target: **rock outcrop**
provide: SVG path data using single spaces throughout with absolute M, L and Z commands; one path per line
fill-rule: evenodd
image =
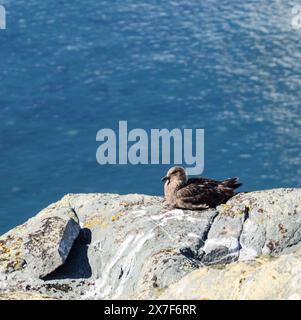
M 300 261 L 301 249 L 301 189 L 276 189 L 239 194 L 217 208 L 202 211 L 172 210 L 164 204 L 163 198 L 143 195 L 89 194 L 66 195 L 63 199 L 45 209 L 21 226 L 17 227 L 0 237 L 0 298 L 19 297 L 57 299 L 217 299 L 301 299 L 301 265 Z
M 248 263 L 240 261 L 225 265 L 221 265 L 209 268 L 205 267 L 192 272 L 175 284 L 171 285 L 160 297 L 160 299 L 172 300 L 177 299 L 186 299 L 209 300 L 213 299 L 224 300 L 234 299 L 245 300 L 265 300 L 276 299 L 301 300 L 301 252 L 295 254 L 282 255 L 277 258 L 262 257 Z

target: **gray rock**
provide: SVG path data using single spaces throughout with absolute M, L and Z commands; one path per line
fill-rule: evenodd
M 280 300 L 301 300 L 301 265 L 300 252 L 295 252 L 288 255 L 284 254 L 276 258 L 266 257 L 261 257 L 253 261 L 239 261 L 222 266 L 216 267 L 206 267 L 193 271 L 171 286 L 160 295 L 159 299 L 169 299 L 174 300 L 179 299 L 218 300 L 269 300 L 273 299 Z
M 23 246 L 24 256 L 27 266 L 27 270 L 33 277 L 44 277 L 54 271 L 65 262 L 72 247 L 74 241 L 79 234 L 80 228 L 77 222 L 73 219 L 63 215 L 58 215 L 45 218 L 30 226 L 27 230 L 28 234 L 24 238 L 24 242 Z
M 0 238 L 0 249 L 3 253 L 2 261 L 0 255 L 0 272 L 5 272 L 5 279 L 0 287 L 0 291 L 7 293 L 11 291 L 38 293 L 51 298 L 68 299 L 107 299 L 160 298 L 165 290 L 172 299 L 172 288 L 185 279 L 185 285 L 189 288 L 191 281 L 195 281 L 194 270 L 204 270 L 204 276 L 208 284 L 213 283 L 219 291 L 218 279 L 228 279 L 229 283 L 223 297 L 231 290 L 231 282 L 240 269 L 235 269 L 235 261 L 240 261 L 243 271 L 245 261 L 256 262 L 258 258 L 281 259 L 281 265 L 288 268 L 287 274 L 296 274 L 291 263 L 282 264 L 288 253 L 291 261 L 295 261 L 301 245 L 301 189 L 278 189 L 239 194 L 217 208 L 203 211 L 194 211 L 172 210 L 165 206 L 162 198 L 143 195 L 87 194 L 68 195 L 55 204 L 50 206 L 21 226 L 14 229 Z M 258 278 L 264 277 L 262 272 L 257 273 L 253 266 L 247 269 Z M 260 269 L 270 270 L 262 264 L 269 263 L 261 260 Z M 271 268 L 278 268 L 278 263 L 271 264 Z M 290 295 L 297 289 L 289 289 Z M 230 267 L 223 268 L 226 263 Z
M 77 216 L 69 205 L 65 205 L 63 200 L 59 202 L 51 205 L 39 213 L 39 214 L 22 225 L 17 227 L 0 237 L 0 273 L 11 273 L 19 271 L 27 274 L 28 277 L 43 277 L 52 272 L 64 263 L 72 247 L 74 241 L 78 236 L 80 229 Z
M 276 189 L 264 191 L 242 194 L 230 200 L 230 204 L 237 201 L 244 204 L 248 211 L 247 218 L 244 225 L 240 240 L 241 246 L 240 255 L 239 260 L 253 259 L 258 256 L 263 255 L 279 256 L 280 254 L 296 250 L 300 246 L 301 236 L 301 196 L 300 189 Z

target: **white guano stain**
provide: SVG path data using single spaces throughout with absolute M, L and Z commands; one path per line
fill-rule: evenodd
M 112 257 L 111 261 L 107 264 L 102 274 L 101 278 L 95 281 L 93 289 L 85 294 L 84 299 L 94 298 L 95 299 L 108 299 L 106 298 L 116 299 L 122 294 L 125 288 L 127 281 L 131 278 L 134 265 L 136 261 L 136 257 L 143 248 L 144 244 L 149 240 L 155 236 L 152 228 L 148 233 L 141 233 L 136 235 L 130 234 L 126 239 L 121 245 L 116 254 Z M 123 273 L 121 279 L 119 279 L 119 274 L 115 272 L 115 277 L 112 277 L 114 267 L 120 268 L 121 266 Z M 115 294 L 112 296 L 113 292 Z
M 152 229 L 148 234 L 144 235 L 145 234 L 141 234 L 137 235 L 132 244 L 132 247 L 129 254 L 125 257 L 124 261 L 122 261 L 123 271 L 123 276 L 119 282 L 117 288 L 116 287 L 116 292 L 112 297 L 112 299 L 116 299 L 121 296 L 124 291 L 125 283 L 129 280 L 131 276 L 131 272 L 135 263 L 137 254 L 142 250 L 144 243 L 154 237 L 154 234 Z
M 211 252 L 212 251 L 218 247 L 224 246 L 224 247 L 228 248 L 229 252 L 229 253 L 238 251 L 239 249 L 239 243 L 237 238 L 233 237 L 223 237 L 221 238 L 215 238 L 207 239 L 203 248 L 204 252 L 207 253 Z
M 122 244 L 118 250 L 116 254 L 106 266 L 102 274 L 101 278 L 97 279 L 95 282 L 94 288 L 91 291 L 87 292 L 84 298 L 93 298 L 100 299 L 104 298 L 107 294 L 108 288 L 107 284 L 110 274 L 111 270 L 126 250 L 133 239 L 135 235 L 129 235 Z
M 200 236 L 194 233 L 188 233 L 187 236 L 191 238 L 200 238 Z

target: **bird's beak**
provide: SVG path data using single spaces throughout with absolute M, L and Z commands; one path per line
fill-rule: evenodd
M 169 180 L 169 177 L 166 176 L 162 178 L 161 181 L 164 182 L 167 180 Z

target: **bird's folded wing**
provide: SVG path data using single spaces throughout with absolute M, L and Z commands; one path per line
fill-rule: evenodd
M 190 184 L 183 188 L 177 191 L 177 198 L 181 198 L 183 201 L 197 204 L 198 203 L 206 203 L 206 200 L 208 200 L 208 198 L 212 197 L 213 194 L 212 189 L 208 188 L 203 185 Z
M 194 204 L 203 204 L 214 205 L 218 203 L 222 202 L 227 199 L 234 194 L 233 190 L 228 188 L 214 187 L 210 186 L 210 187 L 203 185 L 190 184 L 185 187 L 177 191 L 176 197 L 185 202 L 190 202 Z
M 191 178 L 187 180 L 187 185 L 198 185 L 202 186 L 215 187 L 219 185 L 222 182 L 207 178 Z

